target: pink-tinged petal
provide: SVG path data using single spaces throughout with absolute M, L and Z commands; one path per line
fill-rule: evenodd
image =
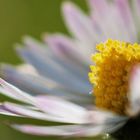
M 69 120 L 73 120 L 73 122 L 85 123 L 89 120 L 85 120 L 87 119 L 86 116 L 88 112 L 86 109 L 80 106 L 70 102 L 56 97 L 46 96 L 46 97 L 44 96 L 40 96 L 36 98 L 37 102 L 37 105 L 36 106 L 41 110 L 49 114 L 63 118 L 67 118 Z
M 17 114 L 14 112 L 9 111 L 6 107 L 5 109 L 5 107 L 2 103 L 0 106 L 0 114 L 2 115 L 14 117 L 21 117 L 21 115 Z
M 91 125 L 93 124 L 85 125 L 73 125 L 51 126 L 50 127 L 44 126 L 27 125 L 13 125 L 11 126 L 21 132 L 35 135 L 46 136 L 52 135 L 57 136 L 62 136 L 79 137 L 83 137 L 96 136 L 100 134 L 109 133 L 110 131 L 110 133 L 115 131 L 124 125 L 124 122 L 119 122 L 121 123 L 110 125 Z
M 130 92 L 128 96 L 129 102 L 130 104 L 128 108 L 128 113 L 130 116 L 134 116 L 138 114 L 139 112 L 140 114 L 140 66 L 138 65 L 136 66 L 134 66 L 131 74 L 130 83 Z
M 41 63 L 42 62 L 46 62 L 45 64 L 43 63 L 42 65 L 46 65 L 50 66 L 50 65 L 55 69 L 55 73 L 60 73 L 60 67 L 62 73 L 62 70 L 72 74 L 75 77 L 79 78 L 83 77 L 85 78 L 86 76 L 86 82 L 87 80 L 87 76 L 88 68 L 86 59 L 83 57 L 79 50 L 81 49 L 76 49 L 76 45 L 74 45 L 72 38 L 71 40 L 63 35 L 59 35 L 55 34 L 57 35 L 48 36 L 46 37 L 47 47 L 44 45 L 46 47 L 44 47 L 40 45 L 39 47 L 38 41 L 35 40 L 30 37 L 24 37 L 24 38 L 23 42 L 25 43 L 27 52 L 30 52 L 30 56 L 33 55 L 34 55 L 38 57 L 30 57 L 30 59 L 33 58 L 36 60 L 36 63 L 35 63 L 37 66 L 37 60 Z M 20 49 L 19 52 L 23 57 L 24 60 L 25 58 L 25 61 L 28 54 L 25 51 Z M 49 68 L 48 68 L 44 70 L 47 72 Z M 50 51 L 50 47 L 54 49 Z M 40 65 L 38 64 L 41 68 L 42 67 L 41 64 Z M 41 62 L 39 61 L 41 58 Z M 67 73 L 67 77 L 69 77 L 68 75 Z M 32 64 L 34 64 L 33 61 Z M 24 52 L 24 57 L 23 55 Z M 57 74 L 60 75 L 62 74 Z M 47 59 L 47 63 L 46 61 Z M 71 75 L 70 77 L 72 77 Z M 56 54 L 53 54 L 54 53 Z M 51 71 L 52 73 L 52 70 Z
M 120 40 L 128 41 L 128 40 L 132 42 L 136 41 L 136 32 L 132 17 L 132 15 L 127 1 L 125 0 L 124 1 L 118 0 L 111 2 L 110 2 L 106 0 L 90 0 L 89 3 L 91 6 L 91 16 L 94 27 L 95 25 L 99 31 L 101 35 L 99 36 L 103 35 L 103 39 L 101 39 L 101 41 L 110 38 L 112 38 Z M 124 12 L 126 13 L 129 18 L 126 19 L 129 20 L 129 23 L 127 23 L 125 18 L 124 17 Z M 123 15 L 122 13 L 123 11 Z M 105 24 L 102 24 L 103 23 Z
M 100 11 L 100 13 L 98 14 L 102 14 L 107 11 L 105 10 L 108 9 L 109 4 L 107 0 L 87 0 L 88 2 L 88 4 L 90 8 L 91 12 L 95 13 L 94 12 L 94 10 Z
M 101 124 L 109 124 L 118 122 L 123 121 L 127 119 L 127 117 L 122 116 L 118 116 L 115 114 L 108 112 L 97 110 L 87 110 L 84 108 L 80 106 L 67 101 L 62 99 L 60 99 L 56 97 L 43 96 L 38 96 L 37 99 L 37 104 L 36 106 L 41 110 L 51 115 L 58 116 L 58 117 L 67 118 L 69 120 L 73 120 L 74 122 L 78 122 L 82 124 L 86 123 Z
M 9 112 L 5 110 L 0 109 L 0 115 L 2 115 L 14 117 L 21 117 L 21 115 L 19 115 Z
M 4 107 L 9 110 L 9 111 L 14 112 L 17 114 L 19 114 L 25 117 L 37 119 L 47 121 L 57 122 L 64 123 L 82 124 L 83 122 L 83 124 L 86 123 L 84 119 L 84 122 L 82 119 L 82 122 L 80 118 L 80 120 L 73 118 L 70 119 L 66 117 L 62 117 L 53 115 L 49 113 L 46 113 L 42 112 L 41 108 L 38 108 L 38 110 L 34 110 L 31 108 L 27 107 L 23 105 L 20 105 L 13 103 L 6 102 L 8 103 L 4 103 Z
M 53 135 L 61 136 L 63 133 L 63 135 L 67 135 L 66 131 L 64 130 L 59 129 L 55 128 L 50 128 L 52 127 L 49 128 L 41 126 L 43 127 L 39 126 L 41 127 L 37 126 L 27 125 L 13 125 L 12 127 L 18 130 L 18 131 L 22 131 L 21 132 L 29 134 L 42 136 Z
M 57 136 L 65 136 L 76 137 L 80 137 L 89 136 L 89 132 L 90 134 L 92 130 L 92 135 L 96 135 L 95 136 L 103 132 L 103 126 L 89 126 L 73 125 L 57 126 L 52 126 L 48 127 L 46 126 L 42 126 L 26 125 L 13 125 L 12 127 L 16 129 L 21 132 L 35 135 L 46 136 L 52 135 Z
M 90 19 L 91 18 L 89 18 L 77 7 L 73 4 L 69 2 L 65 2 L 63 5 L 63 10 L 64 18 L 68 27 L 73 35 L 79 40 L 83 42 L 89 43 L 87 46 L 86 46 L 88 51 L 88 49 L 89 49 L 89 52 L 91 48 L 89 48 L 88 47 L 88 45 L 90 44 L 90 47 L 94 44 L 99 40 L 98 33 L 94 28 Z
M 48 35 L 44 36 L 44 40 L 48 45 L 53 50 L 56 55 L 63 58 L 64 56 L 65 58 L 67 54 L 69 58 L 70 56 L 71 58 L 72 53 L 75 55 L 73 56 L 76 57 L 78 56 L 74 56 L 79 54 L 76 53 L 79 53 L 77 50 L 75 45 L 72 40 L 69 39 L 61 35 L 54 34 L 56 35 Z
M 19 105 L 14 103 L 6 102 L 2 105 L 6 108 L 6 109 L 12 112 L 16 112 L 14 113 L 19 114 L 25 117 L 34 118 L 44 120 L 49 119 L 46 117 L 48 116 L 38 111 L 30 109 L 31 108 L 24 106 L 26 105 Z
M 121 13 L 123 18 L 125 19 L 127 24 L 130 24 L 128 23 L 132 20 L 132 16 L 131 11 L 129 5 L 129 1 L 127 0 L 115 0 L 116 4 L 117 5 L 119 10 L 120 10 Z
M 76 44 L 74 39 L 71 39 L 63 35 L 59 34 L 54 34 L 56 35 L 48 35 L 44 36 L 44 40 L 48 45 L 48 46 L 52 48 L 53 52 L 59 57 L 66 60 L 66 61 L 78 64 L 78 65 L 82 64 L 83 65 L 87 63 L 89 63 L 89 59 L 88 61 L 84 56 L 83 51 L 82 53 L 82 49 L 79 48 Z
M 62 136 L 79 137 L 95 136 L 100 134 L 107 133 L 111 133 L 115 131 L 121 127 L 125 124 L 128 118 L 120 116 L 115 115 L 111 113 L 99 111 L 99 110 L 97 111 L 89 111 L 86 120 L 87 118 L 88 122 L 86 125 L 73 125 L 49 126 L 51 127 L 45 126 L 25 125 L 13 125 L 12 127 L 18 130 L 19 131 L 30 134 L 37 135 L 47 136 L 48 135 Z
M 130 34 L 131 41 L 135 41 L 137 39 L 136 35 L 137 36 L 136 32 L 137 33 L 135 26 L 133 17 L 132 12 L 129 5 L 129 1 L 127 0 L 115 0 L 116 2 L 117 7 L 118 5 L 118 10 L 122 16 L 123 21 L 124 19 L 124 24 L 125 24 L 128 31 L 129 31 L 129 36 Z
M 114 6 L 111 2 L 110 4 L 107 0 L 93 0 L 89 1 L 94 8 L 95 9 L 91 8 L 91 17 L 93 25 L 96 26 L 96 27 L 100 33 L 100 41 L 103 41 L 109 38 L 120 39 L 119 36 L 122 34 L 118 34 L 118 20 L 120 19 L 116 19 L 116 13 L 115 9 L 116 11 L 115 4 Z M 116 27 L 117 25 L 117 29 Z
M 29 103 L 29 104 L 34 103 L 34 101 L 33 97 L 26 93 L 21 91 L 21 90 L 10 84 L 4 80 L 0 78 L 0 86 L 1 84 L 0 89 L 1 94 L 2 94 L 9 97 L 22 102 Z
M 95 124 L 100 124 L 98 125 L 105 124 L 114 124 L 120 122 L 126 121 L 128 118 L 124 116 L 117 115 L 111 112 L 108 112 L 97 109 L 89 111 L 88 118 L 89 122 Z
M 53 59 L 49 57 L 46 58 L 48 59 L 44 59 L 44 55 L 42 58 L 42 55 L 37 53 L 29 48 L 18 48 L 18 52 L 26 62 L 31 64 L 35 67 L 38 72 L 39 73 L 46 78 L 50 79 L 55 82 L 56 82 L 62 86 L 66 87 L 71 91 L 75 92 L 79 92 L 79 89 L 81 89 L 82 93 L 87 93 L 90 87 L 91 87 L 87 81 L 83 81 L 79 78 L 71 73 L 70 73 L 67 71 Z
M 79 93 L 73 93 L 69 91 L 64 88 L 61 87 L 55 83 L 52 83 L 54 82 L 48 80 L 41 76 L 37 76 L 21 73 L 21 72 L 17 70 L 13 67 L 9 65 L 3 65 L 2 70 L 3 76 L 4 74 L 4 79 L 5 79 L 11 83 L 12 84 L 18 87 L 22 90 L 26 92 L 34 95 L 34 97 L 37 93 L 37 95 L 42 94 L 45 96 L 45 94 L 48 95 L 54 96 L 58 96 L 58 97 L 66 99 L 70 101 L 75 102 L 84 106 L 85 105 L 87 105 L 92 104 L 93 100 L 89 94 L 82 94 L 82 95 Z M 35 82 L 30 82 L 33 81 Z M 13 93 L 12 95 L 14 95 Z
M 140 6 L 140 0 L 136 0 L 139 6 Z

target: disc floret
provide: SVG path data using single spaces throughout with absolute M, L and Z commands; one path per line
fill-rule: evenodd
M 96 48 L 98 52 L 92 55 L 92 60 L 95 64 L 90 66 L 91 71 L 89 74 L 89 78 L 94 87 L 93 93 L 95 97 L 95 100 L 96 106 L 105 109 L 121 114 L 125 114 L 126 112 L 126 107 L 128 106 L 129 80 L 129 76 L 132 68 L 135 64 L 140 63 L 140 45 L 135 43 L 136 44 L 132 44 L 121 41 L 108 39 L 105 43 L 101 43 L 96 46 Z

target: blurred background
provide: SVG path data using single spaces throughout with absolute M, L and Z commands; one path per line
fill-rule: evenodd
M 14 46 L 15 43 L 20 42 L 23 36 L 26 35 L 30 35 L 36 38 L 41 39 L 41 35 L 46 32 L 50 33 L 57 32 L 67 32 L 61 15 L 61 6 L 64 1 L 64 0 L 12 0 L 0 0 L 0 62 L 5 62 L 16 63 L 20 62 L 15 53 Z M 73 0 L 73 2 L 78 4 L 82 9 L 86 10 L 86 2 L 83 0 Z
M 15 52 L 14 45 L 14 44 L 22 42 L 21 41 L 23 36 L 26 35 L 30 35 L 40 40 L 41 40 L 41 35 L 46 32 L 51 33 L 56 32 L 60 32 L 67 33 L 67 31 L 63 22 L 63 19 L 61 15 L 61 5 L 64 0 L 0 0 L 0 63 L 20 64 L 20 60 L 18 57 Z M 0 115 L 0 140 L 31 140 L 36 140 L 55 139 L 59 139 L 57 138 L 52 138 L 40 137 L 32 136 L 20 133 L 10 128 L 2 123 L 3 119 Z M 73 0 L 73 2 L 78 4 L 83 10 L 87 11 L 86 2 L 83 0 Z

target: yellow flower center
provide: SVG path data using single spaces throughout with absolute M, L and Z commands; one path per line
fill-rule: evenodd
M 129 105 L 127 96 L 129 91 L 129 78 L 130 72 L 134 64 L 140 63 L 140 45 L 136 44 L 132 44 L 115 40 L 108 39 L 105 43 L 101 43 L 96 46 L 98 53 L 93 54 L 92 57 L 93 63 L 95 64 L 90 66 L 91 70 L 89 74 L 89 79 L 91 83 L 92 83 L 94 87 L 93 89 L 93 93 L 95 97 L 95 103 L 97 107 L 113 111 L 114 112 L 121 114 L 126 114 L 126 107 Z

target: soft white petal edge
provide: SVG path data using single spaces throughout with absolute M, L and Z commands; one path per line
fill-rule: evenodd
M 128 97 L 130 104 L 130 105 L 128 109 L 128 113 L 130 116 L 134 116 L 138 114 L 139 112 L 140 114 L 140 65 L 137 65 L 133 67 L 130 80 L 130 92 L 128 96 Z
M 121 127 L 125 124 L 125 122 L 121 122 L 115 125 L 113 124 L 107 125 L 84 125 L 86 126 L 80 125 L 70 125 L 54 126 L 42 126 L 26 125 L 12 125 L 12 127 L 24 133 L 33 134 L 31 135 L 48 136 L 62 136 L 79 137 L 83 137 L 96 136 L 100 134 L 109 133 L 111 133 L 115 131 Z
M 35 104 L 35 101 L 33 97 L 17 88 L 4 80 L 1 78 L 0 79 L 0 93 L 10 98 L 14 99 L 18 101 L 20 101 L 24 103 L 33 104 Z
M 54 117 L 54 121 L 62 122 L 75 123 L 82 123 L 83 118 L 79 118 L 77 117 L 81 114 L 82 117 L 84 117 L 87 112 L 88 111 L 84 108 L 78 105 L 72 103 L 68 101 L 61 99 L 57 97 L 46 96 L 46 97 L 45 101 L 43 101 L 35 97 L 31 96 L 3 80 L 4 79 L 0 79 L 0 86 L 1 84 L 0 90 L 1 94 L 5 94 L 4 95 L 21 102 L 26 103 L 34 107 L 35 107 L 42 112 L 43 115 L 46 115 L 46 117 L 51 115 L 53 117 L 47 118 L 53 120 Z M 5 103 L 4 106 L 13 112 L 17 111 L 17 114 L 22 114 L 26 116 L 33 117 L 35 116 L 30 114 L 33 114 L 30 112 L 27 114 L 28 111 L 33 111 L 28 109 L 23 105 L 20 105 L 12 103 Z M 68 116 L 68 114 L 66 113 L 73 114 Z
M 16 67 L 16 69 L 25 74 L 29 74 L 37 76 L 39 76 L 37 71 L 36 70 L 32 65 L 24 63 L 25 64 L 22 64 Z
M 10 111 L 8 112 L 15 112 L 15 114 L 21 114 L 26 117 L 40 119 L 51 121 L 62 122 L 72 123 L 83 124 L 92 123 L 96 124 L 100 124 L 109 123 L 107 124 L 118 122 L 125 120 L 126 120 L 126 117 L 120 116 L 118 116 L 112 113 L 108 112 L 104 112 L 96 109 L 92 110 L 89 110 L 78 105 L 72 103 L 68 101 L 61 99 L 57 97 L 45 96 L 47 97 L 43 99 L 41 98 L 31 96 L 24 92 L 23 92 L 17 88 L 3 80 L 4 79 L 0 79 L 1 88 L 0 88 L 3 93 L 4 94 L 9 97 L 17 100 L 22 101 L 26 103 L 30 104 L 31 108 L 28 107 L 28 109 L 26 106 L 13 103 L 8 103 L 8 102 L 3 104 L 5 108 L 6 108 Z M 38 110 L 32 110 L 32 106 L 34 109 L 34 107 Z

